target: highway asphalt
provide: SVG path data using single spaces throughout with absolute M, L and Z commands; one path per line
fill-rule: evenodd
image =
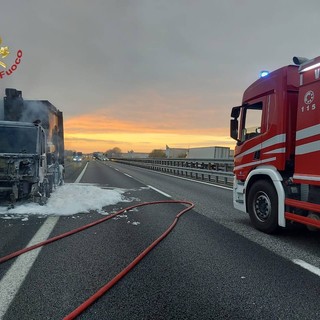
M 196 204 L 196 208 L 181 217 L 175 229 L 123 279 L 81 315 L 78 319 L 319 319 L 320 309 L 317 299 L 320 281 L 319 276 L 294 263 L 292 259 L 300 259 L 319 268 L 319 235 L 302 230 L 286 231 L 276 236 L 265 235 L 253 229 L 246 215 L 232 208 L 232 192 L 229 190 L 185 180 L 134 167 L 108 162 L 90 161 L 80 183 L 97 185 L 103 188 L 122 188 L 126 202 L 104 208 L 109 213 L 137 203 L 170 199 L 191 201 Z M 167 228 L 177 214 L 184 206 L 176 204 L 160 204 L 141 208 L 82 232 L 44 247 L 28 272 L 2 319 L 62 319 L 117 274 Z M 16 219 L 8 227 L 8 221 L 0 219 L 0 246 L 1 256 L 26 245 L 45 220 L 35 217 L 25 222 Z M 101 214 L 93 211 L 72 216 L 60 217 L 51 234 L 53 236 L 101 218 Z M 0 264 L 0 287 L 6 273 L 14 264 L 14 260 Z

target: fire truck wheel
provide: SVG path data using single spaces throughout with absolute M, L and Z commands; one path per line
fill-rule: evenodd
M 276 190 L 270 182 L 266 180 L 259 180 L 254 183 L 251 188 L 249 192 L 248 199 L 248 210 L 250 218 L 252 223 L 257 229 L 266 233 L 275 233 L 278 228 L 278 199 Z

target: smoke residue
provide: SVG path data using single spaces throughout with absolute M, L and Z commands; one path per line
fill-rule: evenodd
M 33 122 L 39 120 L 40 120 L 43 127 L 47 128 L 49 120 L 48 119 L 48 112 L 46 107 L 43 101 L 40 101 L 24 100 L 24 105 L 19 121 L 26 122 Z

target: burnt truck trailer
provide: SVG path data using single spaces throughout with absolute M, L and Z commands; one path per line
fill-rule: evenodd
M 30 199 L 41 204 L 45 204 L 52 191 L 59 185 L 63 184 L 64 168 L 64 148 L 63 125 L 63 114 L 47 100 L 23 100 L 21 91 L 6 88 L 2 108 L 0 114 L 0 129 L 0 199 L 9 200 L 13 203 L 19 199 Z

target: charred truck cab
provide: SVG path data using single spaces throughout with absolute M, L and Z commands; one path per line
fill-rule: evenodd
M 55 188 L 63 183 L 64 163 L 63 122 L 62 113 L 58 110 L 48 101 L 30 100 L 23 100 L 21 92 L 14 89 L 6 89 L 6 96 L 4 99 L 2 117 L 3 121 L 0 122 L 0 197 L 4 200 L 10 200 L 12 204 L 19 199 L 28 198 L 41 204 L 45 204 L 47 199 Z
M 293 62 L 297 65 L 286 66 L 272 72 L 256 81 L 244 92 L 242 105 L 231 109 L 230 136 L 237 141 L 234 156 L 234 174 L 233 201 L 234 207 L 249 214 L 251 221 L 256 228 L 267 233 L 274 233 L 279 227 L 286 227 L 289 222 L 295 221 L 306 225 L 310 228 L 320 228 L 320 97 L 320 57 L 311 60 L 295 57 Z

